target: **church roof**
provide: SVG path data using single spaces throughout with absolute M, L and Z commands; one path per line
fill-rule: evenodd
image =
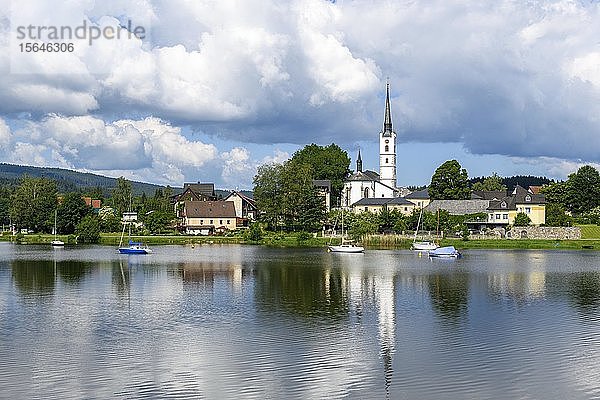
M 394 198 L 363 198 L 354 203 L 353 206 L 366 206 L 399 205 L 409 205 L 413 206 L 415 204 L 401 197 L 396 197 Z
M 386 97 L 385 110 L 384 121 L 383 136 L 391 136 L 393 131 L 392 125 L 391 112 L 390 102 L 389 91 L 389 82 L 386 86 Z
M 379 181 L 380 179 L 379 174 L 373 171 L 367 170 L 365 171 L 357 171 L 350 175 L 347 179 L 347 181 Z
M 425 189 L 417 191 L 415 191 L 405 196 L 406 199 L 429 199 L 430 197 L 429 198 L 428 188 L 425 188 Z

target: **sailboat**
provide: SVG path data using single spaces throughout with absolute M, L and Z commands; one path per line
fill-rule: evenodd
M 55 210 L 54 232 L 54 240 L 51 241 L 51 245 L 54 247 L 62 247 L 66 244 L 65 243 L 57 238 L 57 210 Z
M 358 246 L 352 242 L 344 240 L 344 219 L 343 221 L 344 212 L 342 208 L 341 213 L 341 245 L 329 245 L 327 250 L 331 252 L 350 253 L 360 253 L 364 252 L 364 247 Z
M 417 226 L 414 236 L 412 245 L 412 249 L 416 251 L 431 251 L 436 249 L 439 247 L 435 242 L 431 241 L 417 241 L 417 237 L 423 213 L 423 208 L 421 208 Z
M 123 247 L 123 240 L 125 229 L 125 221 L 123 224 L 123 228 L 118 249 L 120 254 L 149 254 L 153 251 L 146 245 L 141 242 L 136 242 L 131 240 L 131 222 L 126 223 L 129 227 L 128 236 L 128 245 Z

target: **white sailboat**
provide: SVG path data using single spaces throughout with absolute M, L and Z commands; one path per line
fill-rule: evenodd
M 348 253 L 360 253 L 364 252 L 364 247 L 358 246 L 352 242 L 344 240 L 344 222 L 343 218 L 344 212 L 342 208 L 341 213 L 341 245 L 329 245 L 327 250 L 331 252 Z
M 417 226 L 414 236 L 412 245 L 412 249 L 416 251 L 431 251 L 436 249 L 439 247 L 435 242 L 431 241 L 417 241 L 417 237 L 420 226 L 423 213 L 423 208 L 421 208 Z
M 62 247 L 66 244 L 62 241 L 57 239 L 57 210 L 55 210 L 54 232 L 54 240 L 51 241 L 51 245 L 54 247 Z

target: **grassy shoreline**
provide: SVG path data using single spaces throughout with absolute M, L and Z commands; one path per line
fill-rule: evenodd
M 234 244 L 261 245 L 273 247 L 324 247 L 330 242 L 330 238 L 316 237 L 302 238 L 295 234 L 271 234 L 256 242 L 246 240 L 241 236 L 197 236 L 167 235 L 135 236 L 135 240 L 144 242 L 150 245 L 192 245 L 215 244 Z M 501 239 L 471 240 L 451 239 L 442 239 L 440 245 L 445 246 L 452 245 L 459 249 L 581 249 L 600 250 L 600 239 L 562 240 L 546 240 L 524 239 L 515 240 Z M 370 249 L 409 249 L 413 240 L 405 237 L 389 235 L 391 236 L 370 236 L 363 241 L 363 245 Z M 54 239 L 54 235 L 42 234 L 24 235 L 19 243 L 26 244 L 49 244 Z M 110 246 L 118 246 L 121 234 L 101 234 L 100 244 Z M 58 238 L 68 244 L 74 244 L 74 236 L 59 235 Z M 15 241 L 15 237 L 8 235 L 1 235 L 0 240 L 5 241 Z

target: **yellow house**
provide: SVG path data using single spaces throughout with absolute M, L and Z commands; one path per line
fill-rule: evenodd
M 234 203 L 230 201 L 185 201 L 183 204 L 182 219 L 180 227 L 186 234 L 197 235 L 206 235 L 213 234 L 219 231 L 235 230 L 237 227 L 237 218 Z
M 488 214 L 488 223 L 500 225 L 513 225 L 515 218 L 518 213 L 524 213 L 531 219 L 531 225 L 540 225 L 545 224 L 545 196 L 542 194 L 535 194 L 531 191 L 517 185 L 511 195 L 500 199 L 491 200 L 487 210 Z

